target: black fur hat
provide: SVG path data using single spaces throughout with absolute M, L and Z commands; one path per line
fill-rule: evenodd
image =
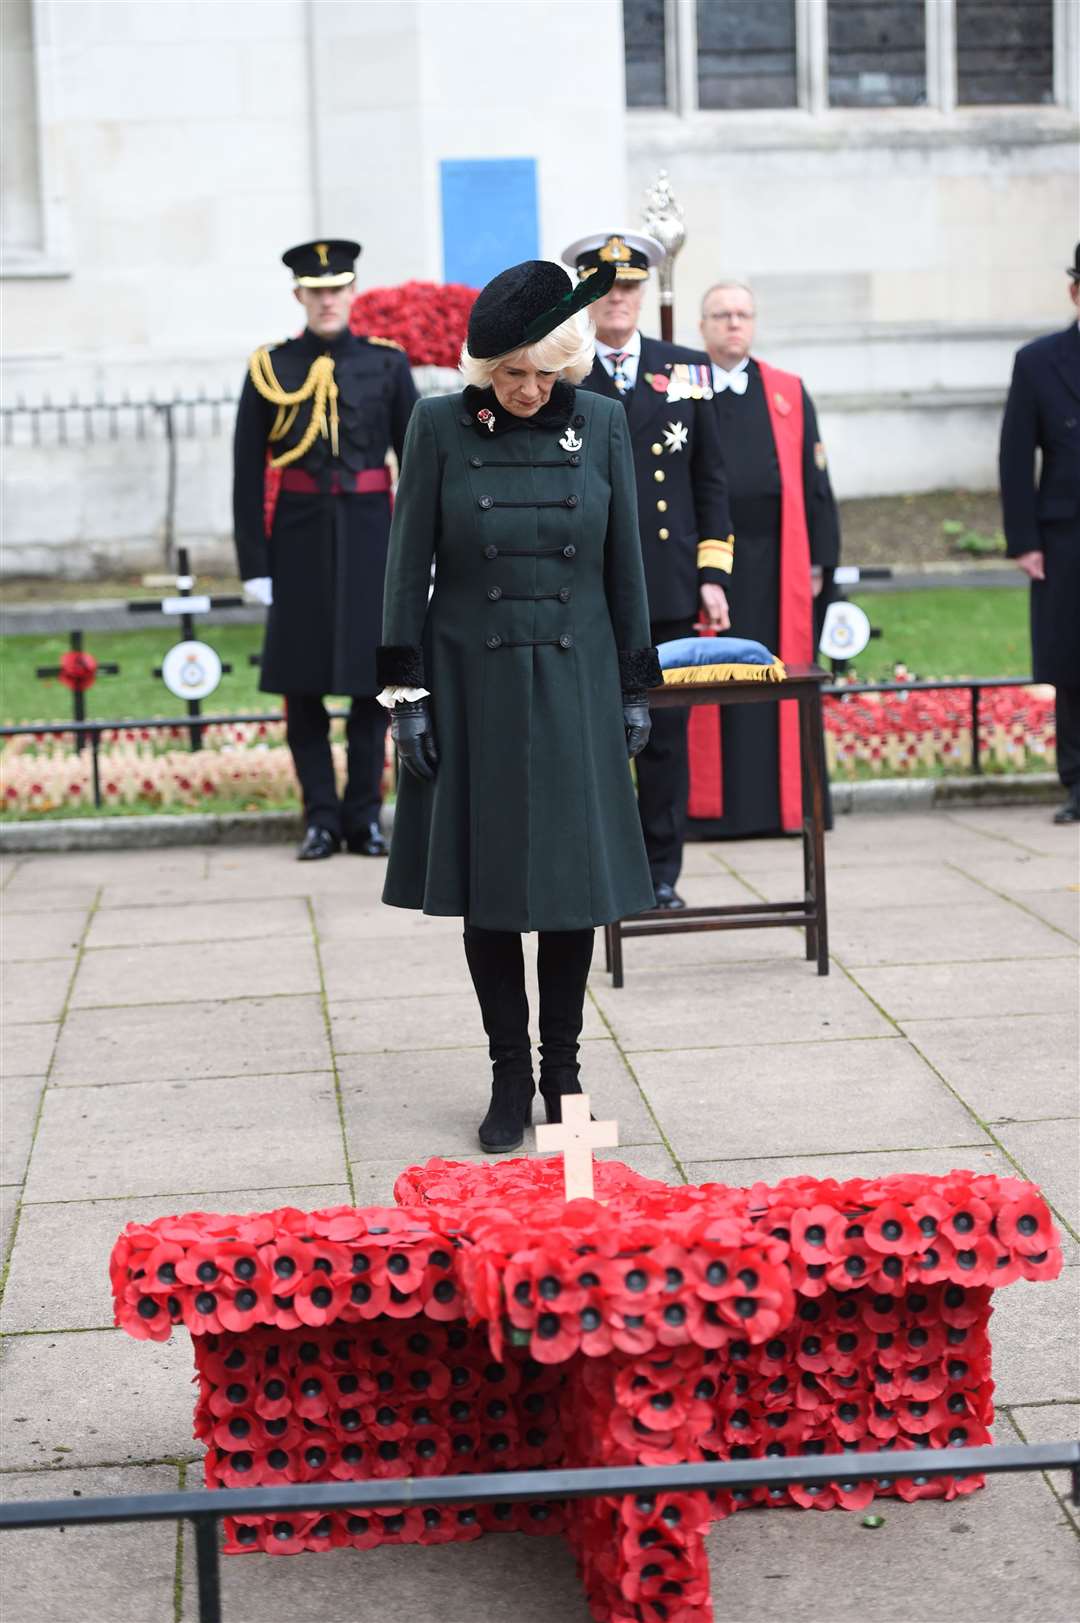
M 483 288 L 470 313 L 467 340 L 469 354 L 476 359 L 492 359 L 539 341 L 579 311 L 608 292 L 615 279 L 615 266 L 604 266 L 586 280 L 575 285 L 563 267 L 548 261 L 526 261 L 501 272 Z

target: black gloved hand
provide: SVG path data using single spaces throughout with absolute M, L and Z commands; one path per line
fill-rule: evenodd
M 397 702 L 391 713 L 391 733 L 401 761 L 405 768 L 422 781 L 433 781 L 436 774 L 438 755 L 429 707 L 425 699 L 410 702 Z
M 651 720 L 648 702 L 643 699 L 631 701 L 624 699 L 623 712 L 626 735 L 628 756 L 632 759 L 644 749 L 649 740 L 651 729 Z

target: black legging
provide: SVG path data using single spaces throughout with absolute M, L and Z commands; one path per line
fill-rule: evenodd
M 540 1054 L 540 1092 L 559 1095 L 579 1091 L 577 1055 L 586 986 L 594 945 L 593 929 L 561 932 L 539 931 L 538 959 Z M 531 1067 L 528 1005 L 521 934 L 480 929 L 466 923 L 464 929 L 465 954 L 481 1010 L 495 1078 Z

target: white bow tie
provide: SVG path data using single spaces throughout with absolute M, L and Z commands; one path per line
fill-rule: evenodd
M 736 395 L 743 395 L 747 389 L 750 375 L 745 367 L 739 371 L 727 372 L 719 368 L 714 368 L 713 391 L 718 394 L 728 389 Z

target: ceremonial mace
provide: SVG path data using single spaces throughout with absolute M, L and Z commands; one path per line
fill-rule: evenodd
M 673 196 L 667 171 L 661 170 L 654 185 L 646 191 L 642 216 L 645 231 L 660 243 L 665 251 L 665 256 L 659 267 L 661 337 L 664 342 L 673 342 L 673 279 L 674 259 L 685 243 L 686 233 L 682 210 Z

